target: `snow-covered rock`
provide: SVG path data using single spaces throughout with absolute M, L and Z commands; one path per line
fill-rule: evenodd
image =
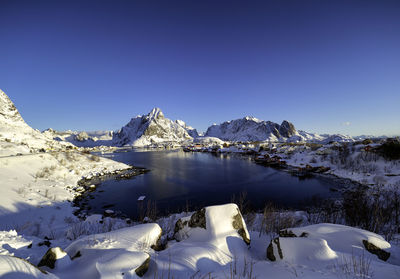
M 247 116 L 243 118 L 225 122 L 218 125 L 213 125 L 208 128 L 204 136 L 216 137 L 223 140 L 232 141 L 276 141 L 284 138 L 288 138 L 296 134 L 296 130 L 293 124 L 285 120 L 281 125 L 270 121 L 265 121 L 252 117 Z
M 65 250 L 72 259 L 72 263 L 64 269 L 55 269 L 55 275 L 59 272 L 67 275 L 71 278 L 134 278 L 138 275 L 142 276 L 146 271 L 148 267 L 150 259 L 151 247 L 157 247 L 161 234 L 161 229 L 158 224 L 149 223 L 100 234 L 92 235 L 78 239 L 69 245 Z
M 160 252 L 157 259 L 158 265 L 162 265 L 169 261 L 177 278 L 188 278 L 198 270 L 205 274 L 221 269 L 222 266 L 229 264 L 233 258 L 248 256 L 248 245 L 250 242 L 250 237 L 245 223 L 236 204 L 227 204 L 223 205 L 206 207 L 196 212 L 190 216 L 179 219 L 175 227 L 175 233 L 174 238 L 180 241 L 170 245 L 166 250 Z
M 70 258 L 69 258 L 68 254 L 59 247 L 49 248 L 48 250 L 41 260 L 38 265 L 40 267 L 45 266 L 50 268 L 53 269 L 56 267 L 61 268 L 66 266 L 70 264 L 71 262 Z
M 165 118 L 162 112 L 159 108 L 154 108 L 149 114 L 132 118 L 130 122 L 113 135 L 113 144 L 119 146 L 145 146 L 165 142 L 183 142 L 192 139 L 185 127 L 183 127 L 181 122 L 175 122 L 169 119 Z
M 389 258 L 391 245 L 380 236 L 374 233 L 360 229 L 342 225 L 324 223 L 303 227 L 291 228 L 280 232 L 280 237 L 273 239 L 267 249 L 267 258 L 273 261 L 282 259 L 291 262 L 304 263 L 310 261 L 320 261 L 333 260 L 337 259 L 339 254 L 343 254 L 359 256 L 366 251 L 372 258 L 377 256 L 382 260 L 386 260 Z
M 223 205 L 206 207 L 196 212 L 189 217 L 186 217 L 177 221 L 175 228 L 175 238 L 179 241 L 190 238 L 207 241 L 221 237 L 234 236 L 241 237 L 246 244 L 250 245 L 250 237 L 246 225 L 236 204 L 227 204 Z

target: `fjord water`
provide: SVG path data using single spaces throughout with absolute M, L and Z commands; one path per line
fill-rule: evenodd
M 338 182 L 324 177 L 301 180 L 283 171 L 255 164 L 249 156 L 233 155 L 218 155 L 207 153 L 195 153 L 179 151 L 152 151 L 136 150 L 127 152 L 107 154 L 103 155 L 114 160 L 126 163 L 134 166 L 147 168 L 151 171 L 127 180 L 109 180 L 101 183 L 88 202 L 92 212 L 102 213 L 106 207 L 120 212 L 130 217 L 136 217 L 140 206 L 146 205 L 149 200 L 156 202 L 157 212 L 163 214 L 182 211 L 188 206 L 190 210 L 198 209 L 204 206 L 231 202 L 233 195 L 238 200 L 241 192 L 247 192 L 246 198 L 253 209 L 262 209 L 269 201 L 279 206 L 294 208 L 301 208 L 310 203 L 313 197 L 325 198 L 338 196 L 340 194 L 330 191 L 331 188 L 339 188 Z M 145 202 L 138 201 L 139 196 L 146 196 Z

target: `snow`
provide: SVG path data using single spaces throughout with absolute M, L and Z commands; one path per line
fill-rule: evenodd
M 336 224 L 318 224 L 305 227 L 289 229 L 289 230 L 293 231 L 296 235 L 300 235 L 304 232 L 308 233 L 308 239 L 322 239 L 326 240 L 329 246 L 336 251 L 349 254 L 354 253 L 358 250 L 364 250 L 362 241 L 365 240 L 384 250 L 390 250 L 391 246 L 388 242 L 384 240 L 381 236 L 371 232 L 364 230 Z
M 0 277 L 6 279 L 33 279 L 31 278 L 49 279 L 58 278 L 51 274 L 47 274 L 28 262 L 22 259 L 11 256 L 0 255 Z
M 195 138 L 193 142 L 196 143 L 211 145 L 223 145 L 225 142 L 222 140 L 216 137 L 210 137 L 204 136 L 206 137 L 201 137 Z
M 92 235 L 80 238 L 69 245 L 65 250 L 71 258 L 75 257 L 69 266 L 56 268 L 51 272 L 62 278 L 127 278 L 127 274 L 136 279 L 135 271 L 149 256 L 151 246 L 156 244 L 161 234 L 161 229 L 158 225 L 154 224 L 144 224 L 105 233 Z M 126 276 L 121 275 L 123 272 Z

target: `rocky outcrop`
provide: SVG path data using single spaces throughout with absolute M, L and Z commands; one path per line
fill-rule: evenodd
M 281 124 L 279 128 L 279 132 L 282 138 L 283 137 L 288 138 L 296 134 L 296 130 L 293 124 L 285 120 L 281 123 Z

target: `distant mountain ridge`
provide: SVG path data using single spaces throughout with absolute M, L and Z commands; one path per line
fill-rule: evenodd
M 213 125 L 208 128 L 204 136 L 215 137 L 228 141 L 275 141 L 289 138 L 298 134 L 293 124 L 285 120 L 280 125 L 274 122 L 261 120 L 247 115 L 246 117 L 239 119 L 224 122 L 218 125 Z
M 78 146 L 88 147 L 101 145 L 114 146 L 135 146 L 139 147 L 167 143 L 175 143 L 179 144 L 189 142 L 196 138 L 200 138 L 198 131 L 181 120 L 173 121 L 165 117 L 162 111 L 158 108 L 154 108 L 146 115 L 140 115 L 132 119 L 118 131 L 78 132 L 71 131 L 59 132 L 49 129 L 41 133 L 27 125 L 12 102 L 4 92 L 0 90 L 0 133 L 2 138 L 7 139 L 15 138 L 21 142 L 26 142 L 29 146 L 39 148 L 51 145 L 54 146 L 53 138 L 60 142 L 68 142 Z M 327 143 L 336 141 L 341 142 L 354 142 L 355 138 L 339 134 L 329 135 L 320 135 L 297 130 L 291 122 L 285 120 L 280 124 L 247 116 L 240 119 L 226 121 L 218 125 L 211 125 L 203 136 L 228 141 L 263 141 L 310 142 Z

